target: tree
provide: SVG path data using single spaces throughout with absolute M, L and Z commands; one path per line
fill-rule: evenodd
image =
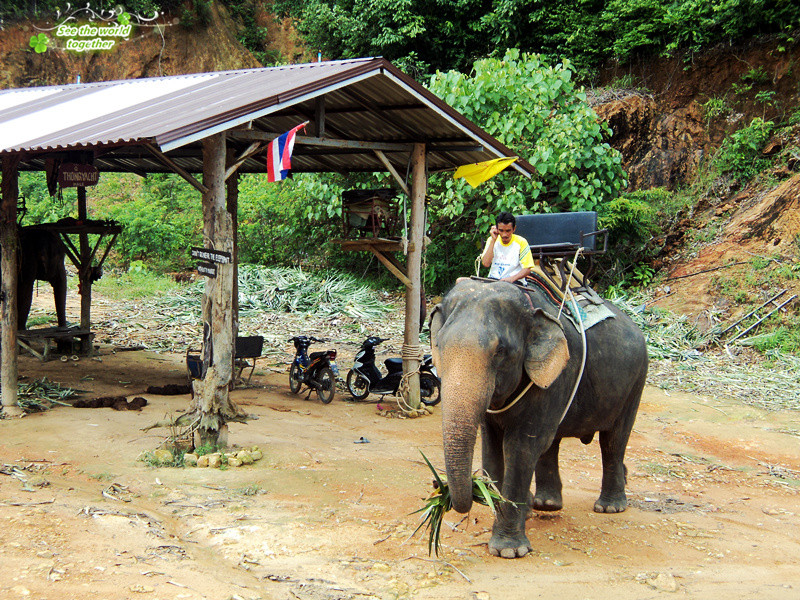
M 434 243 L 428 258 L 428 279 L 435 279 L 442 273 L 445 279 L 453 277 L 436 266 L 439 261 L 446 262 L 462 274 L 469 269 L 477 249 L 475 244 L 486 235 L 496 212 L 504 210 L 519 214 L 555 210 L 593 210 L 603 203 L 616 197 L 627 184 L 619 153 L 604 140 L 612 133 L 607 125 L 601 122 L 588 104 L 583 89 L 576 87 L 568 60 L 550 67 L 538 55 L 509 50 L 502 59 L 477 60 L 470 75 L 454 71 L 436 73 L 431 80 L 430 89 L 445 101 L 533 165 L 537 175 L 529 180 L 509 169 L 473 190 L 464 181 L 441 175 L 432 181 L 429 194 L 432 199 L 432 219 L 448 229 L 449 243 L 441 248 L 441 257 Z M 456 262 L 452 256 L 452 248 L 462 248 L 469 255 Z

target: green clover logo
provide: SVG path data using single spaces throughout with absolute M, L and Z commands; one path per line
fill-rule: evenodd
M 32 36 L 28 45 L 33 48 L 36 53 L 44 53 L 47 49 L 50 40 L 45 33 L 41 33 L 36 36 Z
M 127 26 L 130 22 L 130 14 L 126 12 L 122 12 L 117 19 L 118 23 L 122 26 Z

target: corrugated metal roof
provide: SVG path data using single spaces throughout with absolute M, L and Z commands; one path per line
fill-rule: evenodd
M 324 97 L 325 139 L 410 144 L 424 141 L 428 146 L 428 169 L 437 170 L 511 154 L 509 150 L 416 82 L 380 57 L 156 78 L 6 90 L 0 92 L 0 153 L 21 153 L 21 169 L 41 170 L 47 157 L 70 150 L 94 150 L 95 164 L 103 171 L 161 172 L 170 170 L 142 146 L 149 143 L 161 149 L 176 163 L 190 172 L 202 171 L 201 139 L 226 130 L 234 150 L 246 148 L 251 142 L 241 130 L 279 134 L 304 121 L 311 121 L 308 135 L 313 135 L 319 99 Z M 372 150 L 361 148 L 342 149 L 297 144 L 292 162 L 293 172 L 338 172 L 386 170 Z M 239 168 L 245 172 L 266 172 L 264 157 L 258 153 Z M 386 150 L 386 154 L 395 164 L 406 165 L 410 154 L 405 150 Z M 518 161 L 517 170 L 531 172 L 530 164 Z

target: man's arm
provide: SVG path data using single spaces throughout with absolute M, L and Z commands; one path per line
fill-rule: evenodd
M 481 262 L 483 266 L 489 268 L 492 266 L 494 251 L 494 246 L 497 239 L 498 233 L 496 225 L 493 225 L 490 230 L 490 237 L 487 241 L 484 251 L 481 257 Z
M 531 268 L 524 268 L 514 275 L 504 278 L 503 277 L 500 281 L 514 282 L 524 278 L 528 276 L 531 272 Z

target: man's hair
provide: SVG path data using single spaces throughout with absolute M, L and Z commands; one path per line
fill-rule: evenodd
M 516 225 L 516 221 L 515 217 L 512 213 L 506 212 L 501 212 L 496 218 L 496 224 L 504 223 L 502 224 L 509 224 L 513 227 L 517 226 Z

